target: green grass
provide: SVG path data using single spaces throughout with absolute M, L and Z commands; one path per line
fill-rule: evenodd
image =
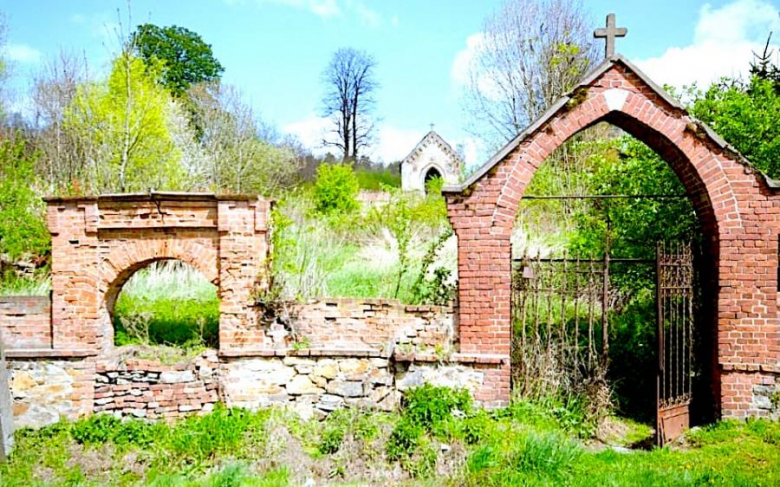
M 780 423 L 764 420 L 726 421 L 688 433 L 684 447 L 619 452 L 601 445 L 598 449 L 580 433 L 586 429 L 571 420 L 578 412 L 561 410 L 572 406 L 518 402 L 503 410 L 487 412 L 472 408 L 469 400 L 456 392 L 431 387 L 418 389 L 407 397 L 402 413 L 374 413 L 355 410 L 337 411 L 324 420 L 302 420 L 290 412 L 279 410 L 248 411 L 218 407 L 209 415 L 189 417 L 171 424 L 98 416 L 75 422 L 63 422 L 35 431 L 24 429 L 16 432 L 16 449 L 7 463 L 0 466 L 0 485 L 11 487 L 46 486 L 266 486 L 301 485 L 308 477 L 320 484 L 348 485 L 373 484 L 499 486 L 531 485 L 554 486 L 695 486 L 699 485 L 774 486 L 780 482 Z M 451 453 L 441 453 L 442 443 L 452 446 Z

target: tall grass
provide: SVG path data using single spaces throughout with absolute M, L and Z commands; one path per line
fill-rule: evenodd
M 48 295 L 51 289 L 51 279 L 49 273 L 40 273 L 30 277 L 20 277 L 9 271 L 4 274 L 0 279 L 0 296 L 43 296 Z
M 402 264 L 399 252 L 399 242 L 381 219 L 378 212 L 367 209 L 349 214 L 324 216 L 317 213 L 305 192 L 291 195 L 281 202 L 276 217 L 276 229 L 274 263 L 274 277 L 285 299 L 308 299 L 326 297 L 394 298 L 400 273 L 401 283 L 398 298 L 404 301 L 411 301 L 410 291 L 430 243 L 442 230 L 445 220 L 427 216 L 410 223 L 409 231 L 410 244 L 406 254 L 408 272 L 398 273 Z M 454 275 L 456 250 L 454 245 L 447 245 L 436 263 L 451 268 Z
M 123 287 L 114 309 L 115 341 L 117 345 L 137 344 L 152 345 L 171 345 L 192 348 L 205 346 L 214 348 L 218 346 L 219 300 L 216 287 L 194 268 L 179 261 L 156 262 L 134 274 Z

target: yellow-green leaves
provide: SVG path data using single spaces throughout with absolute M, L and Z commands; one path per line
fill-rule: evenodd
M 169 117 L 173 108 L 173 102 L 167 91 L 155 81 L 159 75 L 159 66 L 147 65 L 140 59 L 125 53 L 113 61 L 111 73 L 106 81 L 79 86 L 76 98 L 65 114 L 65 126 L 78 134 L 90 168 L 90 184 L 95 192 L 122 192 L 145 191 L 151 189 L 177 189 L 184 176 L 184 171 L 180 163 L 180 154 L 170 134 Z

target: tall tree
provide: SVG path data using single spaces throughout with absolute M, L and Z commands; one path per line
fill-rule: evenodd
M 163 63 L 164 69 L 160 81 L 175 95 L 182 95 L 191 85 L 203 82 L 219 80 L 224 69 L 214 56 L 210 45 L 204 42 L 200 35 L 183 27 L 174 26 L 162 27 L 147 23 L 139 25 L 131 40 L 141 58 L 149 64 L 155 59 Z
M 375 127 L 372 116 L 375 102 L 374 95 L 378 85 L 375 76 L 376 61 L 367 53 L 350 48 L 342 48 L 335 52 L 331 61 L 321 76 L 325 85 L 325 94 L 323 98 L 324 115 L 331 118 L 334 127 L 330 132 L 332 136 L 323 139 L 323 145 L 338 148 L 342 153 L 343 160 L 353 161 L 358 159 L 360 150 L 370 145 Z
M 76 96 L 64 116 L 64 127 L 76 134 L 85 149 L 84 153 L 90 168 L 91 190 L 103 192 L 122 192 L 155 189 L 179 189 L 183 177 L 179 152 L 171 136 L 168 123 L 172 102 L 166 90 L 156 82 L 160 69 L 159 62 L 148 65 L 127 50 L 113 61 L 111 73 L 106 81 L 98 83 L 90 83 L 79 86 Z
M 496 148 L 519 133 L 561 95 L 573 87 L 592 65 L 597 56 L 590 26 L 583 12 L 581 0 L 506 0 L 502 7 L 486 20 L 483 33 L 470 61 L 465 99 L 465 108 L 471 119 L 472 131 Z

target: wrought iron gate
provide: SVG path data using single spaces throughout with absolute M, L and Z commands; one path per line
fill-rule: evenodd
M 662 446 L 680 436 L 690 426 L 690 408 L 694 367 L 693 343 L 694 321 L 693 305 L 694 301 L 694 276 L 693 253 L 689 244 L 666 245 L 659 243 L 657 247 L 657 271 L 656 269 L 658 366 L 656 402 L 656 436 L 658 446 Z
M 657 321 L 656 433 L 658 446 L 662 446 L 680 435 L 689 425 L 689 409 L 694 371 L 693 341 L 694 323 L 693 307 L 695 298 L 693 254 L 690 244 L 664 244 L 658 243 L 656 259 L 627 259 L 611 258 L 608 254 L 600 258 L 583 258 L 564 255 L 560 258 L 523 257 L 514 260 L 512 313 L 515 330 L 513 337 L 513 388 L 523 396 L 532 397 L 545 387 L 589 384 L 604 385 L 609 360 L 610 312 L 620 300 L 619 291 L 611 285 L 613 275 L 626 274 L 629 269 L 637 270 L 639 265 L 649 280 L 655 265 Z

